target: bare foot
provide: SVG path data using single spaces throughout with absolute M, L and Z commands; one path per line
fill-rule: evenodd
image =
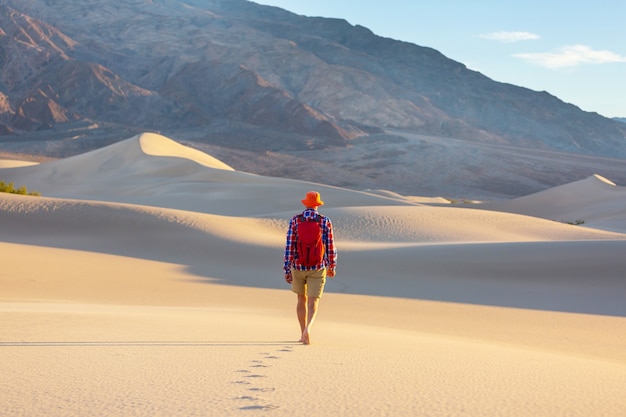
M 300 342 L 306 345 L 308 345 L 311 343 L 310 340 L 310 335 L 308 330 L 306 329 L 305 329 L 300 340 Z

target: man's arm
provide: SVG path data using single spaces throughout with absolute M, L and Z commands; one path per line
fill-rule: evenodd
M 327 270 L 327 276 L 331 277 L 331 278 L 335 276 L 337 263 L 337 250 L 334 243 L 333 227 L 330 219 L 326 218 L 326 224 L 325 237 L 324 242 L 326 246 Z
M 283 265 L 285 280 L 288 284 L 292 282 L 291 267 L 292 267 L 295 255 L 295 231 L 294 233 L 295 223 L 294 218 L 292 218 L 289 225 L 286 237 L 286 241 L 284 255 L 284 265 Z

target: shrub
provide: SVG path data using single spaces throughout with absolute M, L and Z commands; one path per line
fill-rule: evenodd
M 560 222 L 572 225 L 581 225 L 585 223 L 585 221 L 581 219 L 579 219 L 572 221 L 567 221 L 563 220 Z
M 17 189 L 16 190 L 13 182 L 5 183 L 6 182 L 0 180 L 0 192 L 3 192 L 23 195 L 40 196 L 42 194 L 36 191 L 32 191 L 29 193 L 26 187 L 22 186 Z

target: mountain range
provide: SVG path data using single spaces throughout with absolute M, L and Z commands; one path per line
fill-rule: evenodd
M 549 94 L 494 81 L 430 48 L 378 36 L 363 26 L 353 26 L 344 20 L 300 16 L 281 9 L 242 0 L 3 0 L 0 9 L 0 150 L 57 157 L 68 156 L 107 145 L 145 131 L 154 131 L 212 154 L 237 169 L 267 175 L 288 176 L 356 188 L 384 188 L 403 193 L 444 193 L 474 197 L 515 196 L 597 174 L 619 181 L 626 181 L 622 158 L 626 158 L 626 125 L 564 102 Z M 448 175 L 431 175 L 437 167 Z

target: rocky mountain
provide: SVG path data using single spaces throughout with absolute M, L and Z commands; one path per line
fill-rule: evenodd
M 460 139 L 488 147 L 501 146 L 609 157 L 626 158 L 626 124 L 581 110 L 549 94 L 493 81 L 429 48 L 377 36 L 369 30 L 337 19 L 311 18 L 241 0 L 2 0 L 0 7 L 0 138 L 5 150 L 20 150 L 24 144 L 45 144 L 36 152 L 59 156 L 85 151 L 145 131 L 157 131 L 196 147 L 219 146 L 223 155 L 236 161 L 264 154 L 267 161 L 273 153 L 312 151 L 322 149 L 346 149 L 357 144 L 407 144 L 404 134 Z M 394 182 L 394 175 L 367 171 L 358 176 L 359 167 L 345 166 L 348 184 L 381 186 L 378 182 L 362 180 L 377 177 Z M 397 164 L 392 155 L 379 164 Z M 401 186 L 396 191 L 415 192 Z

